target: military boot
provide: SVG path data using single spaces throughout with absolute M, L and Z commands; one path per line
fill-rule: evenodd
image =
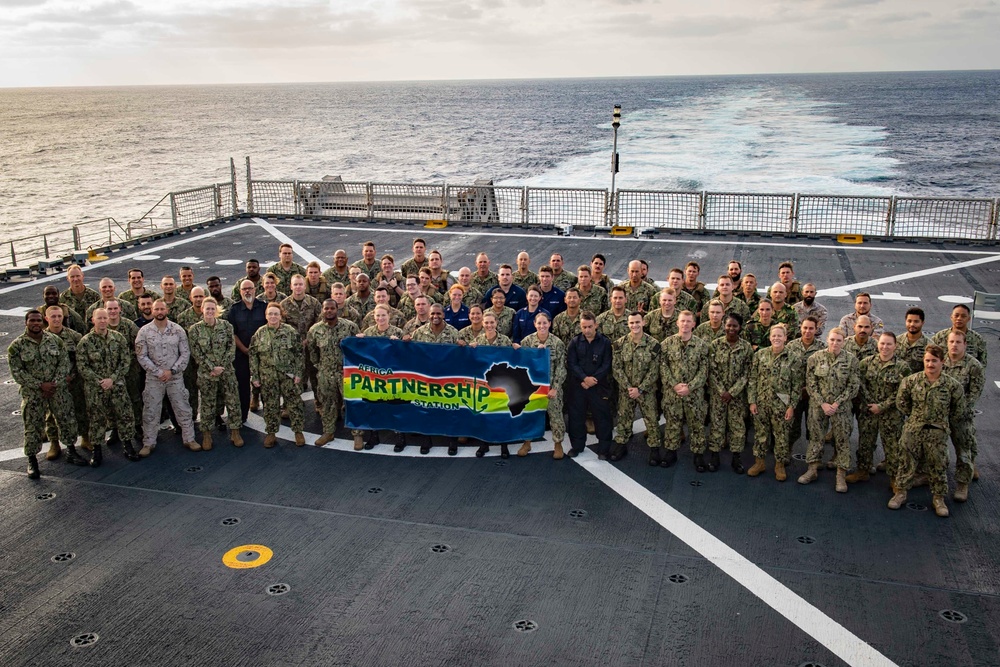
M 894 487 L 894 494 L 888 503 L 888 508 L 892 510 L 896 510 L 900 509 L 907 499 L 907 491 L 905 490 Z
M 40 478 L 40 472 L 36 455 L 28 455 L 28 460 L 27 475 L 29 479 L 36 480 Z
M 786 481 L 787 477 L 786 469 L 785 468 L 785 464 L 781 461 L 776 460 L 774 470 L 775 475 L 775 479 L 780 482 Z
M 808 484 L 818 479 L 818 470 L 820 465 L 818 462 L 808 463 L 808 468 L 806 472 L 797 479 L 798 483 L 803 484 Z
M 92 451 L 93 447 L 90 440 L 88 436 L 82 436 L 81 442 L 81 446 L 84 450 L 88 451 Z
M 706 466 L 703 454 L 695 454 L 693 458 L 693 464 L 695 468 L 698 473 L 702 473 L 706 471 Z
M 856 471 L 847 475 L 846 482 L 851 484 L 870 480 L 870 476 L 869 470 L 859 467 Z
M 751 477 L 756 477 L 765 472 L 766 468 L 766 463 L 765 458 L 761 457 L 756 457 L 754 465 L 747 471 L 747 475 Z
M 957 483 L 955 491 L 953 495 L 953 501 L 965 503 L 968 499 L 969 485 L 966 483 Z
M 745 473 L 745 469 L 743 465 L 740 453 L 732 453 L 731 466 L 733 470 L 736 474 L 740 475 Z
M 303 432 L 294 432 L 294 440 L 296 447 L 300 447 L 305 445 L 305 440 Z
M 334 438 L 333 434 L 323 433 L 314 443 L 315 446 L 321 447 L 331 442 Z
M 242 437 L 239 429 L 233 429 L 230 431 L 231 435 L 231 441 L 235 447 L 241 447 L 244 445 L 244 441 Z
M 362 434 L 355 434 L 353 437 L 353 449 L 356 451 L 360 451 L 365 448 L 365 443 Z
M 262 445 L 266 448 L 273 448 L 277 444 L 276 435 L 271 433 L 266 434 Z
M 67 445 L 66 463 L 81 466 L 87 466 L 89 462 L 78 453 L 74 445 Z
M 90 467 L 96 468 L 100 466 L 103 460 L 102 447 L 100 444 L 94 444 L 92 456 L 90 463 Z
M 208 430 L 204 430 L 202 434 L 203 435 L 201 447 L 203 451 L 208 451 L 212 449 L 213 443 L 211 432 Z
M 481 458 L 487 453 L 488 453 L 490 448 L 488 444 L 484 444 L 479 447 L 475 453 L 476 458 Z
M 979 472 L 977 467 L 973 467 L 973 474 L 972 478 L 975 482 L 979 480 Z
M 527 440 L 526 439 L 518 451 L 517 454 L 518 457 L 525 457 L 530 453 L 531 449 L 531 441 Z
M 836 477 L 835 488 L 836 492 L 841 493 L 846 493 L 848 489 L 846 477 L 848 472 L 843 468 L 838 468 Z
M 558 460 L 564 458 L 564 452 L 561 440 L 554 443 L 553 459 Z
M 720 461 L 719 452 L 712 451 L 709 453 L 708 470 L 711 472 L 715 472 L 719 469 Z
M 661 458 L 660 451 L 660 447 L 649 447 L 650 450 L 648 460 L 648 465 L 653 466 L 659 466 Z
M 503 459 L 507 459 L 510 455 L 508 445 L 505 443 L 501 445 L 501 452 L 500 457 Z
M 943 495 L 934 495 L 932 498 L 932 505 L 937 516 L 944 518 L 949 517 L 950 514 Z
M 673 466 L 677 461 L 677 454 L 675 450 L 669 449 L 665 449 L 661 456 L 660 466 L 666 468 Z
M 131 441 L 123 441 L 122 446 L 124 454 L 128 461 L 134 462 L 139 461 L 140 457 L 134 448 Z
M 58 440 L 53 440 L 50 442 L 50 446 L 46 454 L 46 460 L 51 461 L 58 459 L 61 454 L 61 449 L 60 444 Z

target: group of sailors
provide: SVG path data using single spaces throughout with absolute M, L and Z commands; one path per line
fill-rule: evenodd
M 685 435 L 697 472 L 718 471 L 721 451 L 729 449 L 731 469 L 755 477 L 766 471 L 766 455 L 773 454 L 775 479 L 786 480 L 791 447 L 801 436 L 805 417 L 808 469 L 797 482 L 813 483 L 823 467 L 835 469 L 838 493 L 884 469 L 894 491 L 888 507 L 898 510 L 911 487 L 929 482 L 936 514 L 946 516 L 948 439 L 956 450 L 955 501 L 964 502 L 976 473 L 975 404 L 983 390 L 986 344 L 970 327 L 970 309 L 956 304 L 949 326 L 930 337 L 923 333 L 924 311 L 910 307 L 899 336 L 871 311 L 871 296 L 858 292 L 853 310 L 833 325 L 813 283 L 796 281 L 792 262 L 782 262 L 770 286 L 732 260 L 710 294 L 695 262 L 668 270 L 663 289 L 654 284 L 644 259 L 630 261 L 627 280 L 615 283 L 604 272 L 606 258 L 599 253 L 570 273 L 557 252 L 535 273 L 526 251 L 494 270 L 486 252 L 453 274 L 444 269 L 442 255 L 417 237 L 412 256 L 401 264 L 368 241 L 353 264 L 343 248 L 334 253 L 332 267 L 295 264 L 292 246 L 281 244 L 276 262 L 263 272 L 257 258 L 246 261 L 246 275 L 225 295 L 218 275 L 197 286 L 190 266 L 160 280 L 161 293 L 147 287 L 141 269 L 128 270 L 129 288 L 119 293 L 112 278 L 101 278 L 98 292 L 86 286 L 80 266 L 67 270 L 68 289 L 45 286 L 42 306 L 25 314 L 25 332 L 8 349 L 11 371 L 20 386 L 29 477 L 40 476 L 37 458 L 43 442 L 51 442 L 46 459 L 59 458 L 64 444 L 68 463 L 99 466 L 103 447 L 119 442 L 130 461 L 152 455 L 163 418 L 169 417 L 190 451 L 212 449 L 212 425 L 228 430 L 234 446 L 243 446 L 240 430 L 251 410 L 263 409 L 266 448 L 274 447 L 281 419 L 288 417 L 297 447 L 305 444 L 303 393 L 311 387 L 324 430 L 315 445 L 331 442 L 343 409 L 341 340 L 350 336 L 370 336 L 428 343 L 548 348 L 552 369 L 548 413 L 556 460 L 583 452 L 588 432 L 596 434 L 598 457 L 616 462 L 626 456 L 637 411 L 645 422 L 649 466 L 672 467 Z M 396 452 L 406 447 L 406 434 L 353 431 L 354 449 L 370 448 L 381 439 L 396 439 Z M 463 440 L 424 438 L 421 453 L 440 443 L 454 456 Z M 753 423 L 753 465 L 746 471 L 741 457 L 749 424 Z M 850 439 L 855 419 L 860 430 L 853 473 Z M 477 457 L 504 436 L 483 433 Z M 873 468 L 875 448 L 881 439 L 885 461 Z M 201 442 L 195 438 L 194 409 L 200 409 Z M 832 443 L 834 455 L 823 463 L 825 443 Z M 516 453 L 525 457 L 532 448 L 529 440 Z M 131 443 L 141 423 L 141 447 Z M 75 448 L 78 434 L 89 459 Z

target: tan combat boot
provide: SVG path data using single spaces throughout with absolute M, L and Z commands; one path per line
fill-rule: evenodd
M 244 445 L 244 441 L 240 433 L 239 429 L 233 429 L 230 431 L 232 444 L 236 447 L 241 447 Z
M 848 474 L 846 478 L 846 482 L 851 484 L 864 481 L 869 481 L 870 477 L 869 471 L 858 468 L 855 472 Z
M 362 435 L 354 435 L 353 440 L 354 441 L 353 446 L 354 451 L 361 451 L 364 447 L 364 441 Z
M 303 432 L 295 432 L 294 437 L 295 435 L 295 445 L 298 447 L 305 445 L 305 440 Z
M 202 450 L 207 451 L 211 450 L 213 445 L 212 436 L 210 432 L 206 430 L 207 431 L 203 431 L 203 435 L 202 442 L 201 446 Z
M 780 482 L 786 481 L 787 475 L 785 468 L 785 464 L 780 461 L 776 461 L 774 470 L 775 474 L 775 479 Z
M 838 468 L 837 471 L 835 487 L 836 492 L 841 493 L 847 493 L 848 489 L 846 477 L 847 473 L 846 469 L 842 468 Z
M 264 448 L 271 448 L 275 446 L 277 442 L 275 434 L 268 433 L 265 437 L 263 444 Z
M 322 447 L 330 442 L 334 439 L 334 435 L 325 433 L 314 442 L 315 446 Z
M 955 491 L 953 495 L 953 501 L 965 503 L 968 499 L 969 485 L 964 483 L 957 483 Z
M 949 516 L 949 510 L 942 495 L 934 495 L 932 498 L 932 504 L 936 515 L 939 517 L 945 518 Z
M 46 460 L 51 461 L 58 459 L 62 451 L 58 440 L 54 440 L 50 442 L 50 446 L 46 454 Z
M 892 510 L 896 510 L 900 509 L 907 499 L 907 491 L 905 490 L 899 489 L 893 486 L 894 494 L 888 503 L 888 508 Z
M 766 468 L 766 463 L 765 458 L 761 457 L 756 457 L 754 465 L 748 470 L 746 474 L 751 477 L 756 477 L 765 472 Z
M 809 463 L 807 471 L 797 479 L 799 484 L 808 484 L 818 479 L 818 471 L 820 464 L 818 463 Z
M 198 443 L 193 441 L 183 442 L 183 447 L 184 447 L 193 452 L 202 451 L 202 447 Z
M 517 453 L 517 457 L 525 457 L 530 453 L 531 449 L 531 441 L 526 440 L 520 448 Z
M 88 436 L 84 435 L 81 440 L 81 447 L 88 451 L 93 451 L 93 446 Z
M 564 458 L 564 452 L 561 440 L 554 443 L 553 459 L 559 460 Z

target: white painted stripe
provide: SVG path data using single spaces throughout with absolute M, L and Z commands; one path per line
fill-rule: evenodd
M 729 576 L 848 664 L 860 666 L 895 666 L 892 661 L 717 538 L 672 507 L 643 486 L 607 462 L 600 461 L 590 450 L 574 459 L 578 464 Z
M 280 242 L 290 244 L 295 252 L 308 263 L 314 261 L 319 263 L 322 271 L 326 271 L 330 267 L 300 244 L 283 232 L 279 231 L 276 226 L 261 218 L 254 217 L 253 221 L 270 234 Z
M 248 222 L 230 226 L 226 226 L 210 232 L 198 233 L 167 244 L 140 248 L 132 252 L 122 255 L 113 254 L 109 259 L 94 263 L 86 267 L 81 267 L 85 275 L 90 272 L 100 273 L 102 267 L 123 262 L 140 256 L 149 254 L 153 251 L 158 252 L 192 243 L 198 243 L 206 239 L 247 227 L 253 224 Z M 33 287 L 54 281 L 66 281 L 65 272 L 55 274 L 0 289 L 0 295 L 29 287 Z
M 884 284 L 924 277 L 993 262 L 1000 261 L 1000 254 L 991 254 L 989 256 L 952 264 L 948 264 L 941 266 L 860 282 L 822 290 L 818 291 L 818 296 L 842 296 L 847 292 Z
M 850 246 L 834 244 L 800 244 L 792 242 L 773 242 L 701 239 L 675 239 L 616 237 L 605 237 L 594 236 L 558 237 L 553 236 L 553 240 L 573 241 L 590 240 L 600 242 L 612 240 L 616 242 L 631 241 L 635 242 L 701 246 L 710 245 L 763 247 L 798 248 L 841 250 L 848 252 L 883 252 L 982 255 L 996 255 L 995 251 L 950 250 L 895 247 Z M 418 232 L 414 228 L 404 229 L 397 229 L 386 227 L 366 227 L 334 225 L 304 225 L 280 223 L 273 227 L 292 229 L 313 229 L 364 232 L 369 235 L 374 232 L 426 237 L 434 235 L 453 236 L 457 233 L 469 237 L 539 238 L 539 233 L 495 232 L 468 231 L 464 228 L 460 231 L 434 231 L 421 228 Z

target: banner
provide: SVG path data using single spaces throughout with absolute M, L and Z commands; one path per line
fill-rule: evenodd
M 538 438 L 544 434 L 550 377 L 549 351 L 545 349 L 519 349 L 482 346 L 475 348 L 446 344 L 430 344 L 392 340 L 385 338 L 351 338 L 343 339 L 345 426 L 358 429 L 384 429 L 407 433 L 477 438 L 487 442 L 513 442 Z

